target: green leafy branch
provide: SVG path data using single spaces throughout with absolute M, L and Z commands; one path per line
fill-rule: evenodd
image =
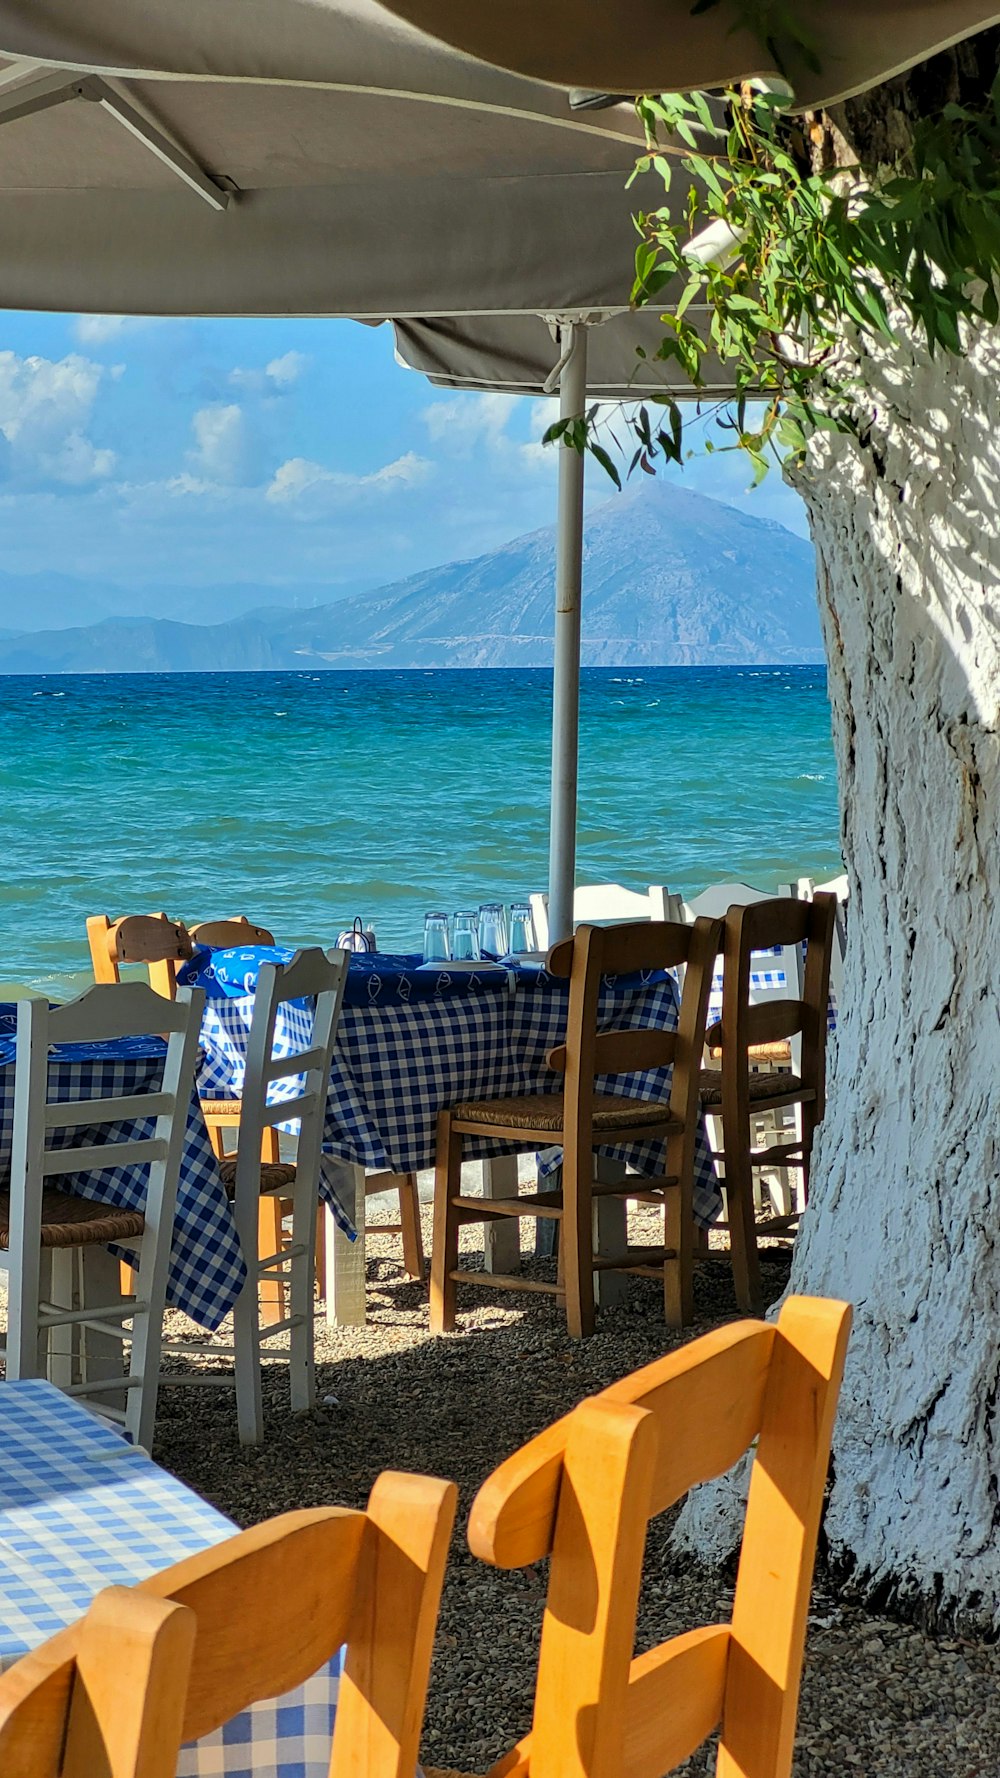
M 934 352 L 962 353 L 965 321 L 1000 321 L 1000 75 L 980 110 L 949 103 L 936 116 L 914 123 L 908 150 L 893 167 L 813 167 L 798 124 L 785 116 L 781 97 L 751 88 L 726 93 L 723 109 L 702 94 L 668 94 L 637 101 L 648 142 L 632 177 L 658 180 L 667 201 L 638 213 L 633 307 L 658 306 L 664 334 L 652 361 L 681 370 L 695 393 L 705 387 L 709 355 L 720 361 L 734 395 L 712 409 L 726 437 L 720 448 L 743 450 L 760 480 L 773 459 L 801 451 L 816 427 L 854 429 L 853 388 L 838 368 L 844 333 L 890 338 L 899 312 Z M 637 445 L 629 468 L 653 471 L 657 458 L 681 463 L 686 453 L 684 414 L 666 391 L 647 398 L 627 421 Z M 618 481 L 610 455 L 600 443 L 595 409 L 582 421 L 556 423 L 545 435 L 590 451 Z M 660 151 L 667 135 L 685 144 L 682 158 Z

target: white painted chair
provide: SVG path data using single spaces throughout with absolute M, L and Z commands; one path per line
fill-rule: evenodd
M 829 892 L 837 897 L 833 948 L 831 956 L 831 986 L 838 1008 L 842 999 L 846 947 L 849 894 L 849 878 L 845 873 L 824 883 L 816 883 L 808 877 L 798 878 L 793 891 L 801 899 L 812 900 L 816 892 Z
M 18 1010 L 10 1188 L 0 1196 L 0 1260 L 8 1269 L 8 1326 L 5 1369 L 8 1378 L 44 1376 L 53 1328 L 87 1326 L 87 1332 L 109 1341 L 131 1341 L 128 1372 L 73 1380 L 72 1356 L 53 1366 L 53 1378 L 72 1395 L 126 1394 L 125 1408 L 102 1403 L 101 1413 L 121 1420 L 133 1441 L 149 1448 L 154 1428 L 164 1308 L 181 1156 L 193 1085 L 204 996 L 202 990 L 184 990 L 170 1003 L 142 983 L 95 986 L 66 1006 L 50 1009 L 46 1000 L 20 1002 Z M 50 1101 L 47 1094 L 50 1044 L 98 1042 L 150 1034 L 166 1034 L 167 1052 L 160 1091 L 115 1098 Z M 52 1182 L 62 1176 L 103 1170 L 108 1167 L 149 1168 L 144 1211 L 127 1210 L 60 1191 Z M 118 1282 L 118 1268 L 106 1251 L 110 1243 L 136 1252 L 137 1295 L 97 1298 L 87 1286 L 87 1259 L 98 1254 L 109 1261 L 100 1271 L 105 1286 Z M 49 1132 L 135 1123 L 156 1118 L 153 1135 L 82 1146 L 47 1147 Z M 60 1272 L 59 1301 L 51 1301 L 53 1261 Z
M 346 951 L 312 949 L 297 952 L 287 965 L 265 964 L 260 968 L 248 1047 L 236 1156 L 220 1163 L 223 1180 L 233 1196 L 235 1220 L 249 1275 L 234 1310 L 234 1362 L 239 1437 L 243 1444 L 259 1444 L 263 1434 L 261 1383 L 262 1346 L 277 1335 L 289 1334 L 291 1411 L 306 1411 L 315 1405 L 313 1258 L 315 1249 L 324 1124 L 332 1058 L 340 1017 L 349 961 Z M 294 1055 L 276 1058 L 272 1054 L 276 1014 L 281 1005 L 292 1000 L 312 1002 L 312 1025 L 308 1047 Z M 262 1195 L 273 1194 L 291 1202 L 291 1240 L 270 1254 L 258 1254 L 259 1203 Z M 300 1121 L 295 1163 L 261 1162 L 263 1132 L 290 1120 Z M 280 1321 L 261 1324 L 259 1284 L 262 1279 L 280 1280 L 288 1285 L 289 1315 Z M 172 1349 L 188 1353 L 203 1350 L 215 1357 L 226 1355 L 226 1349 L 184 1341 Z M 293 1081 L 294 1090 L 278 1102 L 267 1103 L 272 1083 Z M 234 1379 L 222 1376 L 211 1380 L 231 1386 Z M 163 1381 L 186 1381 L 174 1374 Z
M 631 921 L 659 921 L 677 919 L 677 913 L 669 911 L 667 904 L 668 891 L 661 886 L 651 885 L 644 893 L 616 884 L 578 885 L 574 892 L 573 909 L 574 929 L 584 923 L 598 925 Z M 548 895 L 534 892 L 529 898 L 534 926 L 539 949 L 549 949 Z

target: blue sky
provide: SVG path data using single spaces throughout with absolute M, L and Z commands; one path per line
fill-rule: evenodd
M 539 445 L 552 405 L 525 399 L 442 392 L 394 363 L 391 330 L 332 320 L 146 321 L 8 313 L 0 317 L 0 503 L 4 544 L 2 567 L 8 574 L 51 572 L 133 586 L 193 587 L 238 582 L 300 588 L 310 597 L 382 584 L 440 562 L 480 553 L 554 518 L 556 452 Z M 773 472 L 761 489 L 747 494 L 748 469 L 737 457 L 695 458 L 682 473 L 686 485 L 806 533 L 803 505 Z M 614 496 L 606 477 L 592 464 L 587 471 L 590 502 Z

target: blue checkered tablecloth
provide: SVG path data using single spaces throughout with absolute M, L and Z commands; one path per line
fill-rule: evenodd
M 234 1304 L 247 1274 L 230 1209 L 195 1092 L 191 1095 L 181 1169 L 168 1286 L 168 1301 L 206 1328 L 214 1331 Z M 117 1097 L 157 1090 L 161 1082 L 166 1049 L 159 1037 L 140 1037 L 99 1044 L 54 1046 L 49 1063 L 49 1093 L 61 1101 L 92 1097 Z M 142 1209 L 145 1201 L 147 1168 L 110 1166 L 99 1172 L 60 1177 L 60 1189 L 123 1208 Z M 0 1177 L 9 1170 L 13 1119 L 15 1046 L 8 1013 L 0 1022 Z M 139 1124 L 72 1128 L 51 1132 L 51 1144 L 64 1147 L 119 1141 L 133 1135 L 153 1135 L 153 1120 Z
M 234 1534 L 232 1523 L 82 1407 L 42 1380 L 0 1382 L 0 1671 L 78 1618 L 98 1591 L 110 1585 L 130 1585 Z M 183 1749 L 177 1778 L 327 1778 L 340 1663 L 339 1655 L 303 1686 L 279 1699 L 254 1705 L 216 1732 Z
M 437 1112 L 461 1100 L 559 1091 L 562 1079 L 546 1067 L 546 1053 L 565 1039 L 569 987 L 535 966 L 457 977 L 430 999 L 412 999 L 408 979 L 420 959 L 405 959 L 406 968 L 377 971 L 378 993 L 370 992 L 372 969 L 365 970 L 366 1001 L 344 1006 L 333 1062 L 324 1143 L 329 1155 L 376 1170 L 415 1171 L 434 1163 Z M 212 996 L 210 986 L 202 1028 L 203 1063 L 198 1085 L 204 1095 L 221 1096 L 241 1093 L 254 1002 L 252 994 Z M 605 979 L 598 1006 L 600 1029 L 676 1027 L 679 994 L 672 976 L 657 974 Z M 718 1216 L 722 1201 L 706 1140 L 699 1141 L 694 1193 L 696 1218 L 706 1226 Z M 291 1002 L 281 1009 L 275 1031 L 274 1054 L 287 1056 L 308 1042 L 308 1013 Z M 635 1098 L 665 1098 L 669 1090 L 669 1069 L 612 1077 L 600 1085 Z M 650 1177 L 663 1170 L 663 1144 L 646 1143 L 602 1151 Z M 337 1201 L 337 1175 L 324 1183 L 324 1197 L 345 1229 L 351 1230 L 348 1209 Z M 476 1139 L 464 1144 L 468 1158 L 505 1153 L 505 1144 Z M 557 1152 L 543 1162 L 543 1172 L 558 1164 Z M 277 1083 L 291 1096 L 295 1083 Z
M 752 953 L 750 980 L 751 1000 L 755 992 L 787 989 L 787 977 L 784 969 L 766 961 L 782 956 L 781 946 Z M 720 968 L 714 974 L 710 993 L 708 1015 L 709 1023 L 722 1019 L 723 974 Z M 837 1023 L 837 1003 L 832 988 L 829 993 L 827 1016 L 827 1028 L 829 1033 L 834 1033 Z

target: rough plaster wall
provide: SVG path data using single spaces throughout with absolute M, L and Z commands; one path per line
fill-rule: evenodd
M 825 1527 L 832 1554 L 851 1565 L 872 1595 L 910 1601 L 928 1615 L 954 1609 L 983 1622 L 1000 1619 L 1000 1429 L 996 1420 L 1000 1365 L 1000 744 L 997 737 L 1000 688 L 1000 334 L 978 330 L 965 360 L 928 355 L 912 342 L 869 349 L 860 368 L 866 392 L 859 443 L 823 432 L 813 442 L 799 482 L 813 521 L 839 769 L 844 847 L 851 877 L 847 978 L 828 1112 L 820 1133 L 811 1206 L 795 1256 L 791 1289 L 851 1299 L 856 1317 L 834 1447 L 835 1480 Z M 732 1487 L 712 1486 L 689 1502 L 679 1536 L 702 1554 L 721 1556 L 739 1533 Z

